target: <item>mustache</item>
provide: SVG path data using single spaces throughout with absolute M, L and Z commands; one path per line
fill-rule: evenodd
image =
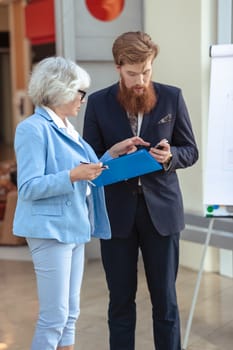
M 141 90 L 141 88 L 145 91 L 147 89 L 144 85 L 140 85 L 139 84 L 132 86 L 130 89 L 132 90 L 136 88 L 140 88 Z

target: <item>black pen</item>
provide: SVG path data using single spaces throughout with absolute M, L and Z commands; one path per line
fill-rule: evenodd
M 96 186 L 92 181 L 88 180 L 87 181 L 88 183 L 93 186 L 96 187 Z M 80 161 L 80 164 L 90 164 L 90 162 L 88 162 Z
M 100 168 L 105 169 L 109 169 L 108 165 L 102 165 L 102 167 Z M 91 162 L 80 161 L 81 164 L 91 164 Z

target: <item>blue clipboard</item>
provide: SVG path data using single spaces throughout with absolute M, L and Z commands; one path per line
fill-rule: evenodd
M 104 165 L 108 165 L 108 169 L 104 170 L 96 179 L 92 181 L 96 186 L 103 186 L 125 180 L 145 174 L 163 169 L 162 165 L 158 162 L 151 156 L 147 150 L 141 148 L 141 150 L 125 155 L 115 158 L 104 163 Z

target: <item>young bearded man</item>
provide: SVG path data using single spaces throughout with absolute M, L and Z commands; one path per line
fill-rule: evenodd
M 111 350 L 135 350 L 137 271 L 139 249 L 142 255 L 152 306 L 154 345 L 156 350 L 181 350 L 180 325 L 175 286 L 179 261 L 179 244 L 180 232 L 184 227 L 184 217 L 182 197 L 175 169 L 185 168 L 194 164 L 198 158 L 198 152 L 188 112 L 180 88 L 174 87 L 152 81 L 152 64 L 158 53 L 158 47 L 145 32 L 128 32 L 122 34 L 115 40 L 112 50 L 116 68 L 119 74 L 119 81 L 113 85 L 94 93 L 89 97 L 85 117 L 83 136 L 92 146 L 99 157 L 115 143 L 138 134 L 144 140 L 150 143 L 149 153 L 163 165 L 163 170 L 151 173 L 107 186 L 105 188 L 107 208 L 112 232 L 112 239 L 108 241 L 101 240 L 101 254 L 110 296 L 108 318 Z

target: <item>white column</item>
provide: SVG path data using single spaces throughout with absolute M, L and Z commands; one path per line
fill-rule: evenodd
M 74 0 L 55 0 L 55 15 L 56 37 L 56 52 L 57 54 L 70 59 L 75 60 L 75 7 Z

